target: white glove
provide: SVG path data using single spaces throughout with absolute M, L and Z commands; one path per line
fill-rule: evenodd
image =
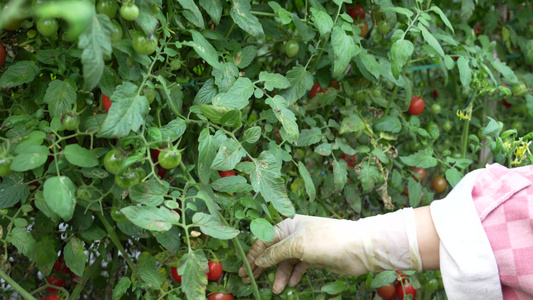
M 370 272 L 379 272 L 385 270 L 422 270 L 422 262 L 419 254 L 414 213 L 411 207 L 391 213 L 365 218 L 357 221 L 343 220 L 297 215 L 292 219 L 286 219 L 275 226 L 275 236 L 273 242 L 267 243 L 257 239 L 246 256 L 256 279 L 268 267 L 278 264 L 273 290 L 277 294 L 281 293 L 287 284 L 292 287 L 297 284 L 308 267 L 325 268 L 333 272 L 345 275 L 357 276 Z M 239 272 L 244 282 L 249 282 L 249 277 L 243 265 Z

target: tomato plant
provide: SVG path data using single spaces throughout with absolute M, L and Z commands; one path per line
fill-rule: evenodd
M 215 261 L 210 261 L 208 264 L 208 271 L 207 276 L 208 280 L 215 281 L 216 281 L 222 276 L 223 272 L 223 270 L 221 262 Z
M 140 54 L 147 55 L 149 55 L 153 53 L 157 48 L 157 39 L 156 39 L 152 37 L 148 37 L 143 33 L 139 31 L 137 31 L 133 33 L 132 37 L 133 47 L 136 52 Z
M 411 99 L 410 105 L 408 110 L 409 114 L 413 115 L 417 115 L 421 114 L 424 108 L 424 101 L 422 98 L 414 96 Z
M 139 15 L 139 9 L 135 4 L 131 3 L 125 3 L 127 4 L 123 4 L 120 8 L 120 14 L 122 18 L 129 21 L 133 21 L 136 20 Z
M 288 57 L 291 58 L 297 55 L 299 50 L 299 46 L 297 42 L 293 40 L 289 40 L 285 45 L 285 52 Z

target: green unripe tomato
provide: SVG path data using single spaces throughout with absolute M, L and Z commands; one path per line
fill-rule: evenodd
M 511 128 L 515 129 L 516 130 L 518 131 L 516 132 L 521 132 L 523 129 L 523 125 L 522 121 L 518 120 L 516 120 L 511 124 Z
M 432 105 L 430 109 L 433 114 L 439 114 L 441 112 L 442 108 L 440 104 L 436 103 L 432 104 Z
M 3 177 L 9 175 L 12 171 L 10 168 L 11 164 L 11 160 L 6 157 L 0 157 L 0 177 Z
M 380 20 L 379 22 L 378 20 L 377 26 L 378 32 L 383 35 L 387 34 L 391 29 L 391 26 L 387 20 Z
M 120 167 L 126 158 L 126 157 L 120 150 L 115 148 L 111 150 L 105 155 L 104 160 L 104 166 L 107 171 L 112 174 L 116 174 L 120 168 Z
M 38 31 L 42 36 L 46 37 L 50 37 L 57 34 L 58 29 L 59 25 L 57 20 L 53 18 L 47 19 L 40 18 L 37 22 L 36 26 Z
M 139 15 L 139 8 L 134 4 L 125 4 L 121 6 L 120 10 L 120 14 L 122 18 L 129 21 L 133 21 L 136 20 Z
M 513 95 L 517 97 L 521 97 L 525 95 L 528 91 L 528 89 L 526 85 L 523 81 L 519 81 L 517 84 L 513 85 L 512 90 Z
M 36 37 L 37 33 L 37 31 L 33 29 L 31 29 L 27 31 L 27 34 L 26 32 L 27 37 L 31 39 Z
M 365 89 L 360 89 L 356 91 L 355 90 L 353 97 L 356 102 L 360 103 L 365 101 L 368 95 L 368 94 Z
M 157 48 L 157 39 L 153 38 L 148 38 L 143 32 L 137 31 L 138 32 L 134 32 L 132 37 L 133 47 L 136 52 L 143 55 L 149 55 L 153 53 Z
M 375 97 L 380 97 L 381 95 L 381 90 L 378 88 L 374 88 L 372 91 L 372 95 Z
M 120 175 L 116 175 L 115 178 L 115 184 L 120 187 L 124 189 L 126 189 L 141 182 L 141 180 L 145 177 L 146 173 L 142 167 L 129 167 Z
M 290 40 L 292 41 L 288 41 L 285 45 L 285 52 L 288 57 L 291 58 L 297 55 L 297 54 L 299 50 L 299 45 L 296 41 Z
M 72 131 L 77 129 L 79 125 L 80 121 L 78 116 L 76 114 L 69 112 L 62 116 L 62 126 L 67 130 Z
M 443 130 L 447 132 L 451 130 L 452 126 L 452 122 L 448 120 L 447 120 L 443 123 L 442 127 L 443 125 Z
M 111 42 L 115 42 L 121 39 L 123 34 L 122 27 L 116 20 L 112 20 L 112 31 Z
M 161 150 L 159 154 L 158 163 L 159 161 L 160 166 L 166 169 L 170 169 L 175 168 L 180 164 L 181 160 L 181 152 L 177 150 L 166 148 L 162 150 Z
M 118 5 L 116 0 L 99 0 L 96 7 L 96 11 L 100 14 L 103 14 L 107 15 L 110 19 L 114 18 L 118 9 Z

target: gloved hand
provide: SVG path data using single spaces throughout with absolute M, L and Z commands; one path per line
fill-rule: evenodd
M 266 243 L 258 239 L 254 243 L 247 255 L 255 279 L 268 267 L 279 264 L 273 288 L 273 293 L 280 294 L 287 285 L 294 286 L 299 282 L 308 267 L 325 268 L 333 272 L 344 275 L 359 276 L 370 271 L 375 272 L 386 270 L 422 270 L 422 264 L 418 248 L 414 214 L 411 207 L 391 213 L 365 218 L 357 221 L 343 220 L 297 215 L 292 219 L 286 219 L 275 226 L 275 236 L 272 242 Z M 243 265 L 238 272 L 245 283 L 251 281 Z

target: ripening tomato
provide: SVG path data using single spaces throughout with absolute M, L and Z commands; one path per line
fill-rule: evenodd
M 143 55 L 149 55 L 153 53 L 157 49 L 157 45 L 158 43 L 157 39 L 153 37 L 147 37 L 144 33 L 140 31 L 137 31 L 133 33 L 132 38 L 133 47 L 136 52 Z
M 217 280 L 222 276 L 223 272 L 223 270 L 221 262 L 215 261 L 210 261 L 208 264 L 208 266 L 209 270 L 207 274 L 208 280 L 212 281 L 216 281 Z
M 379 286 L 376 290 L 378 295 L 384 299 L 388 299 L 393 297 L 394 296 L 396 292 L 396 288 L 394 283 L 390 283 L 384 286 L 380 287 Z
M 416 290 L 411 283 L 412 282 L 404 282 L 404 284 L 398 284 L 396 287 L 396 294 L 399 298 L 403 300 L 406 295 L 412 295 L 412 299 L 414 299 L 416 295 Z
M 57 260 L 54 264 L 53 268 L 56 272 L 65 274 L 66 275 L 71 275 L 72 273 L 72 271 L 66 265 L 64 257 L 60 260 Z
M 432 95 L 434 99 L 438 99 L 439 93 L 437 92 L 439 91 L 435 89 L 435 90 L 432 91 Z
M 104 166 L 107 171 L 112 174 L 116 174 L 120 168 L 120 167 L 125 159 L 126 159 L 126 155 L 121 151 L 118 149 L 114 148 L 107 153 L 104 158 Z
M 343 153 L 341 156 L 341 159 L 345 160 L 350 167 L 355 167 L 356 161 L 356 160 L 355 156 L 351 155 L 348 155 Z
M 365 9 L 358 5 L 354 8 L 351 8 L 347 10 L 347 14 L 351 16 L 353 20 L 360 19 L 365 19 Z
M 6 58 L 6 53 L 5 48 L 3 44 L 3 43 L 0 42 L 0 68 L 4 65 Z
M 411 115 L 417 115 L 421 114 L 424 108 L 424 101 L 421 97 L 417 97 L 416 96 L 412 97 L 408 111 Z
M 110 97 L 106 96 L 107 95 L 102 94 L 101 100 L 102 106 L 105 110 L 107 114 L 108 113 L 110 108 L 112 104 Z
M 45 300 L 60 300 L 60 298 L 59 298 L 54 294 L 50 295 L 47 297 L 43 299 Z
M 237 174 L 235 172 L 231 171 L 227 170 L 229 171 L 219 171 L 219 175 L 222 177 L 226 177 L 237 176 Z
M 160 153 L 158 157 L 158 161 L 161 166 L 162 167 L 166 169 L 171 169 L 175 168 L 180 164 L 182 156 L 180 151 L 173 149 L 168 149 L 168 148 L 160 151 Z
M 368 24 L 365 20 L 359 19 L 354 22 L 355 23 L 353 24 L 360 28 L 360 32 L 361 30 L 360 36 L 364 38 L 368 33 L 369 29 Z
M 171 276 L 176 282 L 181 283 L 182 281 L 182 276 L 178 274 L 178 271 L 176 267 L 171 267 Z
M 139 15 L 139 9 L 135 4 L 131 3 L 127 4 L 123 4 L 120 9 L 120 14 L 122 18 L 129 21 L 133 21 L 136 20 Z
M 447 185 L 446 179 L 441 176 L 437 176 L 432 180 L 431 185 L 432 189 L 437 193 L 441 193 L 446 189 Z
M 296 41 L 292 40 L 289 40 L 285 45 L 285 52 L 288 57 L 291 58 L 297 55 L 297 54 L 299 50 L 299 45 Z
M 58 287 L 62 287 L 65 285 L 66 281 L 66 279 L 61 277 L 56 274 L 52 274 L 47 278 L 47 282 L 51 285 Z M 59 290 L 57 289 L 52 287 L 48 287 L 45 289 L 51 293 L 55 293 Z
M 425 179 L 426 175 L 426 170 L 423 168 L 421 168 L 411 167 L 411 172 L 412 172 L 415 174 L 411 176 L 417 181 L 422 181 Z
M 479 36 L 481 34 L 482 30 L 482 26 L 481 24 L 477 24 L 474 28 L 474 32 L 476 36 Z
M 159 155 L 161 151 L 162 150 L 167 148 L 167 146 L 163 146 L 158 149 L 150 149 L 150 152 L 153 158 L 154 163 L 155 162 L 158 162 L 159 156 Z
M 207 299 L 210 300 L 234 300 L 234 297 L 232 293 L 227 293 L 218 292 L 208 295 Z
M 502 104 L 506 107 L 508 108 L 512 107 L 512 103 L 511 105 L 510 103 L 505 100 L 507 99 L 502 99 Z
M 310 98 L 314 98 L 318 93 L 325 93 L 318 82 L 316 82 L 311 89 L 309 93 L 310 97 Z
M 340 89 L 340 83 L 338 81 L 334 80 L 330 80 L 328 87 L 331 87 L 338 90 Z

